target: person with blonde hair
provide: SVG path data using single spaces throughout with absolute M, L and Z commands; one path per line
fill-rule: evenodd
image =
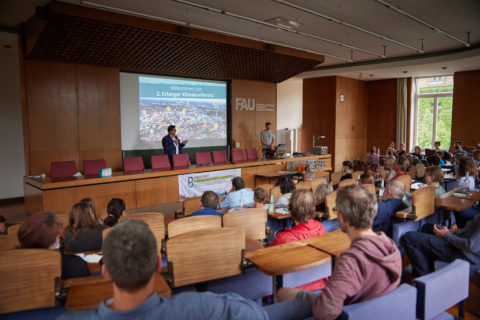
M 321 212 L 325 211 L 325 200 L 327 195 L 333 192 L 333 188 L 332 187 L 329 183 L 325 182 L 321 182 L 318 186 L 315 192 L 314 197 L 315 211 L 317 212 Z
M 444 180 L 444 174 L 440 167 L 436 166 L 431 166 L 426 169 L 425 174 L 425 180 L 426 184 L 430 186 L 434 186 L 436 191 L 435 196 L 439 196 L 445 193 L 446 192 L 442 186 L 440 185 Z

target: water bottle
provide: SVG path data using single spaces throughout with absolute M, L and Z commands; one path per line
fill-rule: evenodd
M 464 186 L 465 192 L 469 192 L 469 170 L 468 172 L 467 170 L 465 179 L 464 184 Z
M 269 206 L 268 207 L 268 211 L 269 213 L 273 213 L 274 211 L 274 200 L 273 195 L 271 195 L 270 200 Z
M 244 206 L 244 204 L 243 193 L 244 192 L 240 191 L 241 195 L 240 193 L 240 201 L 239 205 L 242 209 Z

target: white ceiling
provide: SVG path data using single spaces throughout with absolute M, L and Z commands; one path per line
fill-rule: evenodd
M 167 20 L 196 27 L 214 30 L 327 55 L 324 63 L 318 66 L 317 70 L 299 74 L 300 78 L 332 75 L 339 75 L 367 80 L 413 76 L 447 74 L 459 71 L 480 69 L 480 0 L 329 0 L 187 0 L 88 0 L 64 0 L 67 2 L 143 16 L 153 19 Z M 0 4 L 0 27 L 12 28 L 34 14 L 36 5 L 43 5 L 49 2 L 44 0 L 2 0 Z M 276 17 L 283 17 L 297 21 L 302 24 L 297 33 L 281 30 L 261 23 Z M 412 16 L 407 17 L 383 5 L 385 1 Z M 318 13 L 354 26 L 349 27 L 321 18 Z M 460 40 L 456 40 L 429 27 L 424 24 L 435 27 Z M 467 42 L 467 31 L 470 32 L 469 48 L 459 41 Z M 371 33 L 360 32 L 359 27 Z M 422 47 L 423 38 L 423 53 L 418 52 Z M 380 39 L 379 35 L 390 39 Z M 199 8 L 200 5 L 211 9 Z

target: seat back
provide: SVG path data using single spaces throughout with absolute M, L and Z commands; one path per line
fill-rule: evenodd
M 201 209 L 201 197 L 194 197 L 186 199 L 183 202 L 183 214 L 184 216 L 188 216 L 192 214 L 192 213 Z
M 123 170 L 124 172 L 128 172 L 143 171 L 144 169 L 144 165 L 143 160 L 141 156 L 136 156 L 138 157 L 131 157 L 123 158 Z
M 415 309 L 417 294 L 417 289 L 409 284 L 403 284 L 391 292 L 371 300 L 370 300 L 349 305 L 347 305 L 342 308 L 342 312 L 338 319 L 341 320 L 356 320 L 379 319 L 399 320 L 416 319 L 416 314 Z
M 172 156 L 173 162 L 173 169 L 185 169 L 190 167 L 191 165 L 190 161 L 189 156 L 188 154 L 175 154 Z
M 16 224 L 14 225 L 10 225 L 12 226 L 8 227 L 8 235 L 17 236 L 18 231 L 21 225 L 22 224 Z
M 95 160 L 85 160 L 83 161 L 83 165 L 84 175 L 87 176 L 99 176 L 99 171 L 107 167 L 106 162 L 104 159 L 97 159 Z
M 196 153 L 195 154 L 196 166 L 201 166 L 208 165 L 212 164 L 212 160 L 210 154 L 210 152 L 198 152 Z
M 270 200 L 271 191 L 274 187 L 273 184 L 265 184 L 263 185 L 257 186 L 258 188 L 262 188 L 267 192 L 268 198 L 267 200 Z
M 221 217 L 213 215 L 203 215 L 199 216 L 196 216 L 179 219 L 172 221 L 167 225 L 168 237 L 172 238 L 181 234 L 194 231 L 206 229 L 219 228 L 222 226 Z
M 361 186 L 363 187 L 375 195 L 376 195 L 376 189 L 374 184 L 365 184 Z
M 253 239 L 261 240 L 266 238 L 266 230 L 267 214 L 266 209 L 260 208 L 250 208 L 236 211 L 223 215 L 223 227 L 238 227 L 244 229 L 245 231 L 246 238 Z
M 255 148 L 247 148 L 246 150 L 247 160 L 250 161 L 256 161 L 258 160 L 258 156 L 257 149 Z
M 337 219 L 337 213 L 332 209 L 336 208 L 336 199 L 337 193 L 336 191 L 329 194 L 325 197 L 325 209 L 326 213 L 328 216 L 328 220 Z
M 232 149 L 231 154 L 232 162 L 235 163 L 245 162 L 246 161 L 245 154 L 244 150 L 242 149 Z
M 339 188 L 346 187 L 344 186 L 352 185 L 356 184 L 357 180 L 351 179 L 346 179 L 344 180 L 339 182 L 338 187 Z
M 58 251 L 42 249 L 16 249 L 3 251 L 0 261 L 0 295 L 0 313 L 8 313 L 26 310 L 50 307 L 54 307 L 56 302 L 55 293 L 55 279 L 61 277 L 61 256 Z
M 401 181 L 405 184 L 406 188 L 406 192 L 410 192 L 412 179 L 411 178 L 409 175 L 403 175 L 396 178 L 396 179 Z
M 245 230 L 238 228 L 232 228 L 226 227 L 224 228 L 207 229 L 189 232 L 176 236 L 167 240 L 166 245 L 166 254 L 169 272 L 172 276 L 171 281 L 172 288 L 240 274 L 242 273 L 242 257 L 245 246 Z
M 8 229 L 9 234 L 5 235 L 0 235 L 0 251 L 13 249 L 18 248 L 19 248 L 20 244 L 16 233 L 13 234 L 12 235 Z
M 279 186 L 277 186 L 271 189 L 271 195 L 273 195 L 274 200 L 275 200 L 282 196 L 281 190 Z
M 408 172 L 410 177 L 413 179 L 411 180 L 416 179 L 416 166 L 413 166 L 409 168 L 409 172 Z
M 328 177 L 326 176 L 322 177 L 320 177 L 315 179 L 312 181 L 311 182 L 311 188 L 313 193 L 315 193 L 320 183 L 324 182 L 328 182 Z
M 213 160 L 215 165 L 229 163 L 227 155 L 225 150 L 216 150 L 212 152 L 213 154 Z
M 426 168 L 425 167 L 423 164 L 417 164 L 415 167 L 416 174 L 416 178 L 422 178 L 424 177 Z
M 134 214 L 124 215 L 120 217 L 119 222 L 128 219 L 136 219 L 144 221 L 149 227 L 156 239 L 157 243 L 157 248 L 160 253 L 162 246 L 162 241 L 165 237 L 165 232 L 164 215 L 161 213 L 154 212 L 150 213 L 138 213 Z
M 64 161 L 62 162 L 51 162 L 50 173 L 51 178 L 55 179 L 56 178 L 65 178 L 72 177 L 77 171 L 76 166 L 74 161 Z
M 333 172 L 331 175 L 331 180 L 333 185 L 335 185 L 339 184 L 340 180 L 340 179 L 342 176 L 343 175 L 342 172 Z
M 169 160 L 168 155 L 152 155 L 151 158 L 151 166 L 153 170 L 159 170 L 163 171 L 164 170 L 169 170 L 171 169 L 171 165 Z
M 432 319 L 439 315 L 451 307 L 467 298 L 469 289 L 469 263 L 463 260 L 458 259 L 442 268 L 434 272 L 424 276 L 416 278 L 413 282 L 418 291 L 417 304 L 417 318 L 422 319 Z
M 361 175 L 365 172 L 361 171 L 356 171 L 352 173 L 352 178 L 355 182 L 356 181 L 359 179 L 360 175 Z
M 311 181 L 303 181 L 305 182 L 300 182 L 295 185 L 295 187 L 296 189 L 300 189 L 311 190 Z
M 419 189 L 412 193 L 412 212 L 416 217 L 416 221 L 424 218 L 434 213 L 435 213 L 435 187 L 431 186 L 426 186 Z

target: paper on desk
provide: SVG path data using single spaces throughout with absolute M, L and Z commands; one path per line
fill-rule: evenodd
M 276 208 L 275 211 L 276 213 L 283 214 L 288 214 L 290 213 L 288 209 L 286 208 Z
M 75 254 L 78 256 L 88 263 L 97 263 L 101 260 L 102 256 L 103 255 L 95 254 L 90 254 L 86 255 L 82 253 L 78 253 L 80 254 Z

